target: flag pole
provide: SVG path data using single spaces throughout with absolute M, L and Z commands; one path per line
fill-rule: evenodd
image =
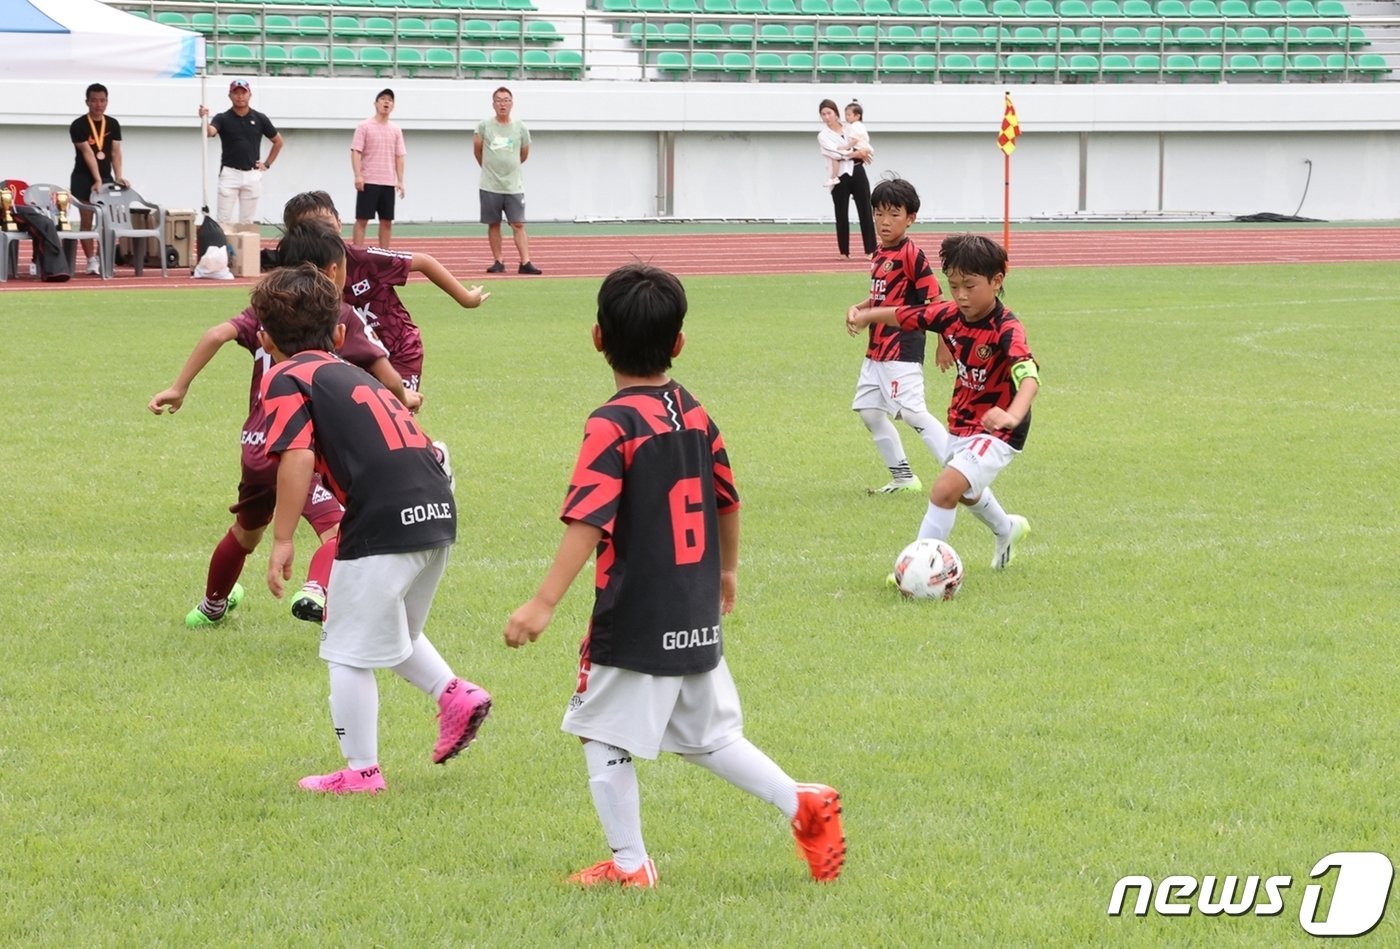
M 1007 253 L 1008 263 L 1010 258 L 1010 192 L 1011 158 L 1010 153 L 1004 153 L 1004 198 L 1003 221 L 1003 245 Z

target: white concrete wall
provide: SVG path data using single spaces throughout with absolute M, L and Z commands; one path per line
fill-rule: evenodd
M 515 81 L 516 114 L 530 126 L 535 140 L 526 172 L 529 217 L 535 221 L 656 216 L 658 139 L 662 131 L 674 133 L 675 217 L 831 219 L 815 142 L 819 99 L 861 99 L 877 151 L 876 171 L 894 170 L 916 183 L 926 199 L 926 217 L 995 220 L 1001 217 L 1003 164 L 995 143 L 1003 103 L 1003 86 L 852 85 Z M 1400 218 L 1400 83 L 1381 84 L 1010 86 L 1025 131 L 1012 163 L 1013 218 L 1086 212 L 1294 212 L 1313 164 L 1303 215 L 1333 219 Z M 287 196 L 313 187 L 331 190 L 347 217 L 353 208 L 347 145 L 353 125 L 371 111 L 372 97 L 385 80 L 254 78 L 253 106 L 270 114 L 288 141 L 281 160 L 267 178 L 262 217 L 276 219 Z M 476 218 L 476 169 L 471 155 L 470 132 L 488 110 L 493 81 L 395 80 L 398 119 L 408 138 L 408 195 L 399 208 L 404 221 L 469 221 Z M 127 174 L 137 189 L 172 208 L 201 204 L 200 79 L 112 88 L 110 113 L 124 123 Z M 0 84 L 0 176 L 66 183 L 73 157 L 65 126 L 83 112 L 83 89 L 101 70 L 59 84 Z M 205 82 L 210 106 L 224 106 L 227 77 L 211 77 Z M 219 145 L 209 145 L 210 205 Z

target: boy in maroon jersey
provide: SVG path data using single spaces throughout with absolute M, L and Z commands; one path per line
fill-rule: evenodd
M 926 335 L 920 330 L 906 330 L 877 323 L 869 326 L 869 338 L 852 405 L 864 423 L 891 475 L 890 483 L 869 492 L 878 495 L 922 490 L 922 482 L 913 472 L 892 419 L 902 418 L 920 436 L 940 465 L 947 460 L 948 431 L 927 411 L 923 371 Z M 920 199 L 912 183 L 897 178 L 880 181 L 872 192 L 871 201 L 880 248 L 872 259 L 870 297 L 848 309 L 848 314 L 874 307 L 919 306 L 939 300 L 942 291 L 924 252 L 905 235 L 920 209 Z M 938 337 L 937 365 L 945 371 L 953 361 Z
M 345 509 L 320 650 L 329 670 L 331 714 L 347 768 L 301 779 L 300 788 L 321 793 L 376 793 L 385 787 L 377 755 L 378 695 L 374 669 L 387 667 L 438 701 L 439 733 L 431 758 L 443 764 L 471 743 L 491 707 L 488 693 L 456 676 L 422 631 L 456 535 L 456 511 L 445 447 L 430 441 L 398 398 L 370 375 L 334 355 L 346 332 L 338 321 L 342 289 L 312 266 L 277 269 L 254 289 L 252 301 L 264 324 L 259 337 L 275 363 L 262 384 L 268 416 L 267 453 L 279 459 L 273 546 L 266 578 L 270 591 L 279 598 L 291 573 L 294 535 L 302 501 L 317 472 Z
M 260 319 L 252 305 L 236 317 L 206 329 L 171 386 L 152 397 L 147 408 L 156 415 L 179 410 L 194 379 L 224 344 L 234 340 L 253 355 L 248 414 L 242 429 L 241 473 L 237 502 L 229 509 L 236 519 L 211 555 L 204 598 L 186 617 L 186 625 L 192 630 L 217 624 L 243 600 L 244 590 L 238 580 L 248 555 L 255 550 L 273 514 L 276 480 L 276 462 L 265 451 L 265 413 L 260 391 L 264 373 L 271 366 L 271 357 L 259 342 Z M 319 622 L 341 517 L 341 507 L 319 482 L 308 491 L 303 513 L 323 544 L 311 560 L 306 587 L 292 607 L 296 617 Z M 385 349 L 348 305 L 339 315 L 346 328 L 343 358 L 372 372 L 403 399 L 414 399 L 390 364 Z M 344 280 L 344 257 L 338 235 L 323 226 L 307 226 L 288 233 L 279 246 L 279 256 L 292 262 L 307 262 L 326 271 L 332 281 Z
M 951 532 L 959 502 L 991 529 L 997 541 L 991 568 L 999 571 L 1011 562 L 1017 542 L 1031 531 L 1026 517 L 1007 514 L 992 493 L 990 484 L 1024 446 L 1031 420 L 1031 405 L 1039 390 L 1038 365 L 1026 342 L 1022 323 L 999 301 L 1008 261 L 1004 248 L 991 239 L 971 234 L 947 236 L 940 247 L 940 258 L 953 300 L 921 306 L 853 310 L 846 323 L 852 336 L 873 323 L 936 332 L 945 340 L 956 362 L 958 376 L 948 414 L 951 456 L 930 492 L 930 502 L 917 537 L 946 540 Z
M 642 838 L 638 781 L 632 757 L 655 759 L 661 751 L 674 752 L 777 807 L 786 815 L 814 880 L 835 880 L 846 856 L 838 794 L 828 786 L 797 783 L 743 736 L 739 698 L 722 653 L 721 616 L 733 610 L 737 588 L 739 501 L 722 437 L 700 402 L 667 375 L 672 359 L 681 352 L 687 300 L 679 280 L 665 271 L 638 262 L 616 269 L 601 284 L 593 343 L 610 364 L 618 392 L 589 417 L 561 517 L 567 526 L 556 557 L 535 596 L 512 613 L 503 634 L 512 649 L 536 640 L 549 623 L 561 599 L 596 547 L 595 603 L 563 729 L 582 739 L 592 798 L 613 856 L 569 878 L 582 886 L 654 887 L 657 875 Z
M 463 308 L 476 308 L 491 296 L 481 285 L 465 287 L 432 255 L 346 245 L 347 273 L 343 299 L 359 311 L 389 350 L 391 362 L 403 378 L 407 388 L 417 391 L 420 387 L 424 355 L 420 331 L 398 296 L 395 287 L 406 285 L 410 272 L 422 273 Z M 289 228 L 308 220 L 324 221 L 339 230 L 342 224 L 331 197 L 324 190 L 297 194 L 284 205 L 284 225 Z

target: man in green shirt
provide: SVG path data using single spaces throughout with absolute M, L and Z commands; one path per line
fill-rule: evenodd
M 488 227 L 488 237 L 494 263 L 485 272 L 503 274 L 501 218 L 505 218 L 510 225 L 520 262 L 518 270 L 519 274 L 539 274 L 543 272 L 530 261 L 525 223 L 525 204 L 521 166 L 529 157 L 530 133 L 523 123 L 512 119 L 513 97 L 508 87 L 495 89 L 492 98 L 494 115 L 478 123 L 473 140 L 474 157 L 481 168 L 479 188 L 481 219 Z

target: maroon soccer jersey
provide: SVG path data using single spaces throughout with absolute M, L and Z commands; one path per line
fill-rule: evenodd
M 271 356 L 263 349 L 256 336 L 262 323 L 250 306 L 229 322 L 235 326 L 237 343 L 253 355 L 253 364 L 249 395 L 249 412 L 241 433 L 242 461 L 245 475 L 256 474 L 275 478 L 276 460 L 268 457 L 265 448 L 266 420 L 262 398 L 264 374 L 272 364 Z M 346 328 L 345 339 L 339 353 L 347 362 L 365 368 L 387 355 L 387 351 L 352 308 L 343 304 L 340 321 Z
M 924 253 L 914 242 L 907 237 L 892 249 L 881 248 L 872 260 L 870 300 L 873 307 L 894 306 L 921 306 L 939 299 L 941 291 L 937 278 Z M 923 331 L 911 331 L 879 324 L 869 326 L 869 338 L 866 357 L 874 361 L 924 362 L 926 338 Z
M 656 675 L 684 675 L 712 670 L 721 658 L 718 514 L 736 511 L 739 503 L 723 439 L 703 407 L 680 384 L 623 389 L 590 415 L 561 516 L 565 522 L 581 521 L 604 531 L 596 555 L 595 604 L 582 655 L 589 661 Z
M 437 461 L 430 441 L 398 399 L 372 376 L 324 351 L 306 351 L 273 366 L 263 384 L 268 416 L 267 452 L 273 456 L 292 449 L 313 450 L 324 484 L 347 509 L 341 526 L 337 558 L 342 560 L 450 546 L 455 540 L 456 518 L 455 503 L 447 476 Z
M 987 434 L 981 426 L 982 415 L 991 407 L 1008 408 L 1016 395 L 1010 371 L 1015 364 L 1034 358 L 1028 346 L 1021 322 L 998 301 L 987 317 L 974 323 L 964 321 L 955 301 L 948 301 L 921 307 L 901 307 L 896 313 L 901 327 L 939 333 L 956 361 L 957 379 L 948 413 L 948 431 L 955 436 Z M 1031 422 L 1030 411 L 1014 430 L 990 432 L 1019 451 L 1024 445 Z
M 391 363 L 413 390 L 417 388 L 423 365 L 423 350 L 420 331 L 397 295 L 395 287 L 405 285 L 411 272 L 412 254 L 385 250 L 377 247 L 360 247 L 346 245 L 346 281 L 342 298 L 360 312 L 388 349 Z

